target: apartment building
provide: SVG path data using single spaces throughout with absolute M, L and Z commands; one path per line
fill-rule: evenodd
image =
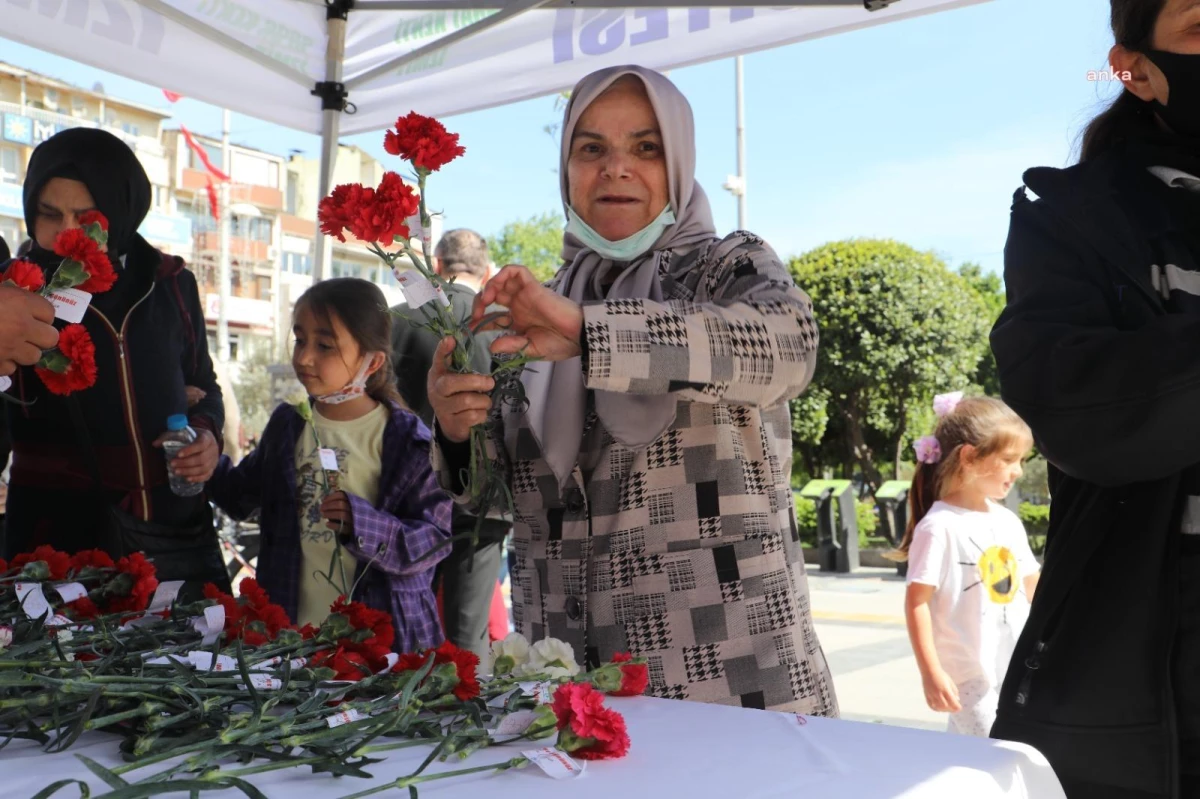
M 0 233 L 14 250 L 27 236 L 23 215 L 22 186 L 29 157 L 38 144 L 62 130 L 75 127 L 102 128 L 120 137 L 130 145 L 146 170 L 153 187 L 153 208 L 139 231 L 163 251 L 189 256 L 193 242 L 190 222 L 175 213 L 168 161 L 160 138 L 163 122 L 169 115 L 155 109 L 107 96 L 99 83 L 89 90 L 59 81 L 53 78 L 0 62 Z

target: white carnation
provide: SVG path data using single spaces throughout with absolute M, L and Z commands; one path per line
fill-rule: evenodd
M 568 644 L 556 638 L 546 638 L 533 645 L 530 650 L 528 663 L 522 668 L 524 676 L 546 675 L 554 679 L 574 676 L 580 672 L 580 666 L 575 662 L 573 648 Z
M 12 644 L 13 638 L 12 628 L 0 626 L 0 650 L 8 648 Z
M 521 633 L 513 632 L 504 639 L 492 642 L 490 650 L 489 663 L 489 671 L 495 675 L 498 660 L 505 659 L 500 664 L 504 674 L 515 672 L 527 663 L 530 653 L 530 646 L 528 641 Z

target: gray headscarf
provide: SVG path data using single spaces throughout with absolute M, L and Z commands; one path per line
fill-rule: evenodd
M 674 84 L 660 73 L 636 65 L 605 68 L 583 78 L 574 89 L 564 115 L 560 162 L 560 187 L 565 210 L 569 204 L 567 164 L 575 128 L 585 109 L 623 75 L 634 75 L 642 81 L 656 116 L 664 144 L 670 205 L 677 221 L 668 227 L 648 252 L 630 262 L 614 262 L 589 249 L 572 233 L 564 233 L 562 256 L 564 263 L 556 291 L 580 304 L 612 298 L 663 299 L 659 270 L 664 252 L 687 252 L 716 237 L 710 206 L 694 176 L 696 160 L 694 122 L 690 104 Z M 538 363 L 526 368 L 522 378 L 530 402 L 528 418 L 545 457 L 562 487 L 575 465 L 581 443 L 587 398 L 580 357 L 554 363 Z M 644 395 L 595 391 L 596 410 L 607 431 L 622 445 L 636 449 L 648 447 L 674 423 L 677 400 L 673 395 Z M 618 270 L 607 292 L 602 286 L 615 266 Z

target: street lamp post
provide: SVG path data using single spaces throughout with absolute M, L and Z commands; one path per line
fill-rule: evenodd
M 737 197 L 738 209 L 738 229 L 745 230 L 747 226 L 747 199 L 745 136 L 743 56 L 735 56 L 735 94 L 736 116 L 737 174 L 728 176 L 724 188 Z

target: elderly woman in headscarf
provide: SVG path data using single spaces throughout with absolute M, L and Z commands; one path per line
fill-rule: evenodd
M 810 302 L 767 243 L 745 231 L 718 238 L 705 194 L 695 180 L 694 128 L 690 105 L 668 78 L 631 65 L 597 71 L 577 84 L 565 113 L 561 156 L 561 190 L 567 218 L 561 270 L 543 287 L 524 266 L 508 265 L 476 297 L 475 320 L 494 302 L 508 308 L 507 331 L 491 348 L 497 355 L 522 351 L 541 360 L 523 371 L 527 409 L 492 403 L 490 376 L 451 374 L 446 363 L 454 342 L 443 341 L 428 383 L 439 434 L 433 457 L 446 489 L 461 496 L 470 427 L 491 420 L 495 460 L 505 468 L 515 501 L 514 617 L 519 631 L 533 641 L 552 636 L 569 643 L 579 663 L 591 668 L 626 650 L 648 659 L 652 696 L 833 716 L 838 709 L 827 664 L 814 630 L 790 484 L 792 456 L 788 401 L 803 392 L 813 376 L 818 338 Z
M 9 393 L 29 404 L 10 407 L 9 420 L 13 449 L 4 557 L 9 557 L 45 544 L 70 552 L 99 547 L 117 556 L 142 549 L 154 560 L 160 580 L 214 581 L 229 586 L 205 496 L 179 496 L 171 491 L 160 441 L 170 415 L 185 414 L 199 438 L 176 457 L 176 473 L 201 484 L 212 474 L 220 454 L 223 413 L 221 393 L 214 376 L 196 281 L 180 259 L 160 253 L 136 232 L 151 205 L 151 184 L 133 151 L 117 137 L 97 129 L 68 129 L 47 140 L 32 153 L 24 186 L 24 217 L 34 245 L 27 257 L 50 275 L 63 259 L 52 251 L 58 233 L 79 226 L 79 217 L 92 209 L 102 212 L 109 223 L 107 253 L 119 277 L 111 290 L 93 296 L 82 321 L 95 345 L 96 385 L 65 397 L 50 393 L 30 368 L 19 369 Z M 201 388 L 205 397 L 189 409 L 186 385 Z

